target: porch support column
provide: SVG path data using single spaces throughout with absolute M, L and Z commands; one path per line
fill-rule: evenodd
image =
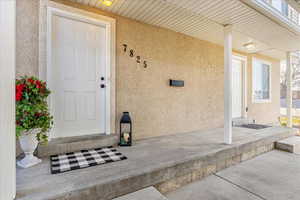
M 15 199 L 16 193 L 16 147 L 15 140 L 16 142 L 15 133 L 15 34 L 16 12 L 16 0 L 0 0 L 0 45 L 2 49 L 0 51 L 0 118 L 0 164 L 1 162 L 0 171 L 0 200 L 11 200 Z
M 232 142 L 232 25 L 225 25 L 224 28 L 224 140 L 225 144 L 231 144 Z
M 288 127 L 292 127 L 292 70 L 291 57 L 291 53 L 289 52 L 287 52 L 286 62 L 286 66 L 287 90 L 286 96 L 287 114 L 287 125 Z

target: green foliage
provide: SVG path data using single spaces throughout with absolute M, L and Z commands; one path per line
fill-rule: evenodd
M 38 129 L 41 131 L 37 135 L 37 139 L 42 143 L 47 142 L 48 138 L 47 134 L 53 125 L 53 117 L 50 115 L 47 102 L 47 98 L 50 94 L 50 90 L 46 88 L 46 83 L 34 77 L 28 77 L 26 76 L 16 80 L 16 134 L 18 138 L 24 131 L 28 131 L 34 129 Z

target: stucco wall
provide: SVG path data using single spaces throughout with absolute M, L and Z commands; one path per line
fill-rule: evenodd
M 135 129 L 138 137 L 146 137 L 164 134 L 169 134 L 181 132 L 185 132 L 222 126 L 223 120 L 223 49 L 219 46 L 159 28 L 142 24 L 121 18 L 118 23 L 117 40 L 118 49 L 117 68 L 117 113 L 127 110 L 131 112 L 135 122 Z M 140 55 L 148 60 L 149 68 L 144 69 L 136 64 L 135 60 L 130 58 L 122 53 L 121 43 L 125 43 L 137 50 Z M 168 85 L 168 79 L 177 79 L 185 81 L 185 87 L 181 88 L 173 88 Z
M 248 85 L 248 99 L 247 97 L 249 111 L 248 114 L 249 117 L 256 120 L 257 123 L 269 123 L 278 122 L 278 118 L 280 115 L 280 61 L 275 59 L 271 59 L 267 57 L 259 55 L 248 55 L 248 71 L 247 69 L 248 77 L 247 83 Z M 254 103 L 252 100 L 252 65 L 253 57 L 271 62 L 271 102 L 265 103 Z
M 122 111 L 129 111 L 134 121 L 134 138 L 142 138 L 205 129 L 209 129 L 223 126 L 223 47 L 218 45 L 196 39 L 185 35 L 161 28 L 145 24 L 125 18 L 102 12 L 96 9 L 91 8 L 68 2 L 66 4 L 100 14 L 116 18 L 117 22 L 117 39 L 116 92 L 116 103 L 117 125 Z M 264 122 L 270 122 L 277 118 L 273 115 L 274 109 L 279 111 L 279 96 L 277 92 L 272 93 L 272 103 L 255 105 L 251 103 L 251 78 L 248 78 L 248 85 L 249 89 L 248 96 L 249 116 L 255 118 L 259 121 Z M 145 69 L 136 63 L 135 59 L 129 57 L 128 53 L 124 54 L 122 45 L 124 43 L 135 50 L 138 55 L 147 60 L 149 68 Z M 272 91 L 279 90 L 279 61 L 272 60 L 275 62 L 272 69 Z M 168 86 L 168 82 L 169 78 L 185 80 L 185 87 L 181 88 L 172 88 Z M 34 26 L 22 27 L 24 33 L 34 32 L 39 27 L 36 23 Z M 38 61 L 38 56 L 34 50 L 32 54 L 29 50 L 28 56 L 31 60 Z M 26 68 L 18 64 L 17 71 L 21 74 L 27 74 Z M 33 74 L 37 74 L 37 65 L 27 66 Z M 20 63 L 27 60 L 18 52 L 18 59 Z M 251 64 L 251 60 L 249 55 L 248 64 L 248 76 L 250 76 Z M 31 5 L 34 10 L 37 9 L 36 4 L 29 0 L 25 0 L 31 2 L 24 7 Z M 38 39 L 34 38 L 32 42 L 32 46 L 38 46 Z M 19 43 L 25 42 L 22 38 L 23 36 L 18 36 Z M 23 12 L 22 14 L 17 14 L 23 16 L 30 13 Z M 40 55 L 40 62 L 46 59 Z M 38 14 L 38 10 L 32 13 Z
M 17 15 L 16 18 L 16 54 L 17 52 L 16 61 L 16 75 L 18 76 L 26 74 L 27 75 L 38 75 L 38 42 L 39 20 L 39 0 L 18 0 L 16 6 Z

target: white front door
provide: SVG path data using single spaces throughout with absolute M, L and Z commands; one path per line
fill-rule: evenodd
M 54 138 L 96 134 L 105 134 L 105 88 L 101 88 L 99 84 L 103 84 L 106 80 L 105 74 L 106 40 L 106 29 L 103 27 L 59 16 L 54 15 L 52 21 L 52 53 L 51 79 L 53 94 L 52 94 L 54 113 Z
M 242 76 L 243 68 L 243 63 L 241 60 L 233 58 L 232 73 L 232 118 L 241 118 L 242 116 L 243 98 L 243 80 Z

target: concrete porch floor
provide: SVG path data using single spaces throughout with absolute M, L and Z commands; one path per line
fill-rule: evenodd
M 233 130 L 233 145 L 227 145 L 223 144 L 223 128 L 204 131 L 200 131 L 183 134 L 178 134 L 137 141 L 132 148 L 119 148 L 118 150 L 128 157 L 128 160 L 67 172 L 62 174 L 52 175 L 50 173 L 49 159 L 44 158 L 42 163 L 34 167 L 27 169 L 17 169 L 17 200 L 77 200 L 81 199 L 90 200 L 102 200 L 111 199 L 150 186 L 159 184 L 186 173 L 190 170 L 198 168 L 202 165 L 209 163 L 215 163 L 219 160 L 223 160 L 228 157 L 232 157 L 247 152 L 264 145 L 271 144 L 283 138 L 295 135 L 295 131 L 291 129 L 279 127 L 272 127 L 260 130 L 256 130 L 236 127 Z

